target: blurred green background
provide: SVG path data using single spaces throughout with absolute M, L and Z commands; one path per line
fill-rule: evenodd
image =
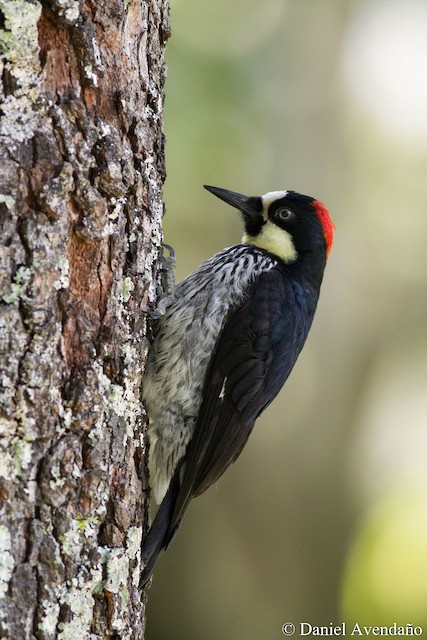
M 282 623 L 405 624 L 427 626 L 427 40 L 427 2 L 423 0 L 209 0 L 172 0 L 172 35 L 167 54 L 166 116 L 167 162 L 165 240 L 175 246 L 179 280 L 215 252 L 240 240 L 242 231 L 238 213 L 202 189 L 203 182 L 253 195 L 290 188 L 324 200 L 337 227 L 335 244 L 328 263 L 317 315 L 308 342 L 285 389 L 260 419 L 240 459 L 211 490 L 193 502 L 176 539 L 158 563 L 148 601 L 147 640 L 280 639 Z

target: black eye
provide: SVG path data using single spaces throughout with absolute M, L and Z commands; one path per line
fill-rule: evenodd
M 286 222 L 290 220 L 294 217 L 294 214 L 292 210 L 286 207 L 281 207 L 276 210 L 275 214 L 274 214 L 276 219 L 282 222 Z

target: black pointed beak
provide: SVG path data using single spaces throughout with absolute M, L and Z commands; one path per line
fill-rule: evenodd
M 257 219 L 261 215 L 263 207 L 261 198 L 254 196 L 246 196 L 236 192 L 212 186 L 204 185 L 205 190 L 206 189 L 219 198 L 232 206 L 240 210 L 244 215 L 251 219 Z

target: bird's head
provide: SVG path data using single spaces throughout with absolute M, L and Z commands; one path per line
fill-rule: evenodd
M 205 185 L 206 189 L 224 201 L 240 210 L 244 221 L 245 231 L 242 242 L 253 245 L 264 249 L 277 256 L 286 263 L 295 262 L 298 258 L 310 254 L 323 255 L 326 261 L 333 243 L 334 227 L 327 209 L 321 202 L 311 197 L 299 194 L 293 191 L 281 191 L 269 192 L 262 196 L 247 196 L 224 189 Z

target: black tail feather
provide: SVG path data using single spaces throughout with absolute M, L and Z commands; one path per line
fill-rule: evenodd
M 141 578 L 141 587 L 144 587 L 150 578 L 159 555 L 162 550 L 166 548 L 171 541 L 179 525 L 179 522 L 171 532 L 170 528 L 180 484 L 180 464 L 171 481 L 167 492 L 158 510 L 154 520 L 143 544 L 142 553 L 142 558 L 144 567 Z

